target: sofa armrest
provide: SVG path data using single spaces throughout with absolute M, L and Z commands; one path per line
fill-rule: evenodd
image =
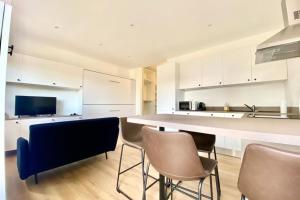
M 29 145 L 27 140 L 21 137 L 17 139 L 17 166 L 20 178 L 23 180 L 27 178 L 31 175 L 29 165 Z

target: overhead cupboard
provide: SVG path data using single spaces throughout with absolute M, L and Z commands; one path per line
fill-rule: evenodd
M 180 68 L 179 89 L 187 89 L 207 87 L 212 87 L 228 85 L 271 81 L 284 80 L 288 79 L 287 66 L 287 61 L 285 60 L 276 61 L 259 64 L 255 64 L 255 49 L 247 46 L 245 47 L 240 47 L 212 54 L 203 55 L 184 60 L 185 61 L 178 61 Z
M 69 65 L 35 57 L 14 53 L 13 55 L 8 57 L 7 78 L 7 82 L 11 83 L 24 84 L 28 84 L 46 86 L 66 88 L 73 89 L 80 89 L 82 86 L 82 68 Z

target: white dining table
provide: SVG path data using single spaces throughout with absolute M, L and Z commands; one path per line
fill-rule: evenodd
M 241 118 L 220 118 L 206 117 L 182 115 L 166 114 L 157 114 L 153 115 L 132 116 L 127 118 L 127 122 L 159 127 L 159 131 L 163 131 L 167 128 L 190 131 L 204 133 L 236 138 L 274 143 L 300 146 L 300 120 L 292 119 L 277 119 L 255 118 L 249 118 L 245 117 Z M 165 177 L 160 174 L 160 189 L 159 200 L 165 200 Z

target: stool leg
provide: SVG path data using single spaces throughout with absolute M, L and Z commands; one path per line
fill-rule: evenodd
M 119 193 L 120 192 L 119 185 L 119 180 L 121 169 L 122 160 L 123 156 L 124 144 L 122 144 L 120 157 L 119 164 L 118 173 L 117 180 L 117 184 L 116 189 Z
M 144 169 L 144 166 L 145 154 L 143 149 L 141 149 L 141 156 L 142 168 L 142 172 L 143 188 L 143 194 L 142 199 L 145 200 L 146 200 L 146 177 Z
M 209 176 L 210 183 L 210 187 L 211 199 L 213 199 L 213 188 L 212 179 L 212 175 Z M 211 153 L 208 153 L 208 158 L 211 159 Z
M 216 184 L 217 188 L 217 193 L 218 199 L 220 199 L 221 193 L 220 179 L 218 170 L 218 166 L 216 166 L 215 171 Z M 217 159 L 216 148 L 214 146 L 214 155 L 216 161 Z
M 199 181 L 198 192 L 198 200 L 202 200 L 202 191 L 204 179 L 202 179 Z

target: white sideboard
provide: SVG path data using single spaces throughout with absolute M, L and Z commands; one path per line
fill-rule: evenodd
M 9 151 L 17 149 L 16 148 L 17 139 L 20 137 L 27 139 L 29 138 L 29 128 L 31 125 L 38 124 L 49 123 L 67 121 L 79 120 L 82 119 L 82 116 L 65 116 L 63 117 L 51 117 L 31 118 L 23 118 L 19 119 L 7 120 L 5 122 L 5 151 Z
M 7 82 L 23 84 L 29 84 L 45 86 L 57 87 L 75 89 L 79 89 L 82 87 L 83 73 L 83 69 L 73 66 L 44 59 L 39 58 L 20 54 L 14 53 L 13 56 L 8 56 L 7 74 L 6 78 Z
M 135 115 L 135 105 L 83 105 L 83 114 L 84 118 L 93 118 L 112 117 L 126 117 Z

